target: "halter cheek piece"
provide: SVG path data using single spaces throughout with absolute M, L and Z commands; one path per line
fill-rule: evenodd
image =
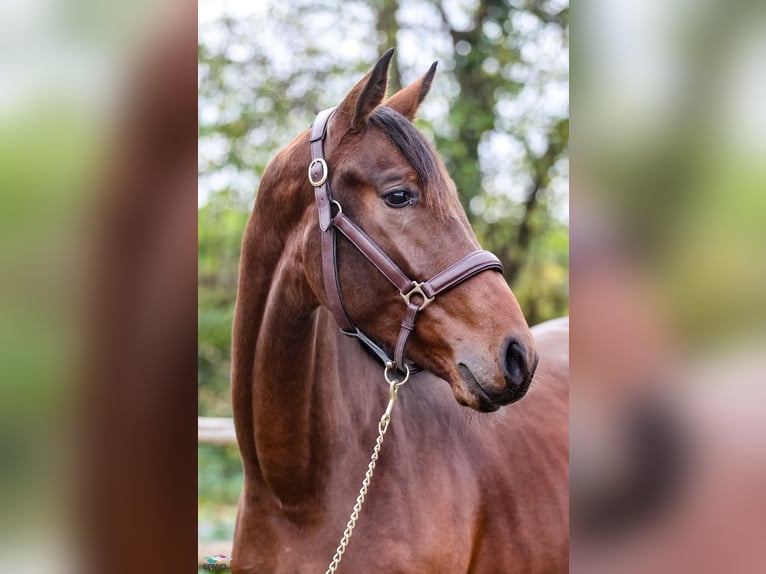
M 408 339 L 414 329 L 418 313 L 427 307 L 437 296 L 479 273 L 488 270 L 503 271 L 502 264 L 494 254 L 483 250 L 473 251 L 444 269 L 428 280 L 420 282 L 410 279 L 392 259 L 358 226 L 344 214 L 339 203 L 333 199 L 329 183 L 329 171 L 324 156 L 324 143 L 329 119 L 335 108 L 329 108 L 319 112 L 312 125 L 310 139 L 312 160 L 308 169 L 308 180 L 314 188 L 321 232 L 321 250 L 323 281 L 329 309 L 344 334 L 357 338 L 382 361 L 388 370 L 395 367 L 402 373 L 408 373 L 417 367 L 405 363 L 405 351 Z M 379 346 L 354 325 L 343 303 L 338 276 L 336 253 L 336 231 L 341 233 L 375 266 L 384 277 L 398 289 L 406 306 L 404 317 L 395 346 L 393 359 Z M 338 209 L 333 215 L 333 204 Z

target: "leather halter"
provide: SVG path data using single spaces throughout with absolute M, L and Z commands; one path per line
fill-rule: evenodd
M 324 287 L 329 308 L 343 333 L 357 338 L 377 356 L 388 369 L 395 367 L 401 372 L 409 371 L 417 367 L 405 364 L 405 350 L 409 336 L 413 332 L 418 314 L 439 295 L 481 272 L 491 269 L 503 273 L 502 264 L 494 254 L 484 250 L 473 251 L 444 269 L 430 279 L 420 282 L 411 279 L 401 269 L 365 232 L 343 213 L 341 206 L 332 196 L 329 179 L 329 170 L 324 157 L 324 145 L 329 119 L 335 108 L 328 108 L 318 113 L 311 127 L 310 143 L 312 159 L 308 169 L 308 178 L 315 191 L 321 233 L 321 252 Z M 406 309 L 392 358 L 376 343 L 355 326 L 344 306 L 338 276 L 336 253 L 337 231 L 344 235 L 378 270 L 401 293 Z M 333 204 L 338 209 L 333 215 Z

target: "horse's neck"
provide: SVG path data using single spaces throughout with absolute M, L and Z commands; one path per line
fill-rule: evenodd
M 362 397 L 364 385 L 352 379 L 363 376 L 372 363 L 358 349 L 339 339 L 338 327 L 329 312 L 319 307 L 300 268 L 299 240 L 296 233 L 275 249 L 282 253 L 269 253 L 262 237 L 249 232 L 243 246 L 243 259 L 234 332 L 232 391 L 236 427 L 247 480 L 263 481 L 283 507 L 297 507 L 321 496 L 325 482 L 332 474 L 331 465 L 339 448 L 343 448 L 342 433 L 351 427 L 351 417 L 367 418 L 365 409 L 372 406 Z M 259 228 L 256 220 L 250 229 Z
M 253 373 L 253 381 L 255 394 L 252 406 L 253 412 L 255 445 L 260 471 L 268 487 L 285 506 L 297 504 L 316 495 L 322 473 L 321 465 L 333 447 L 334 433 L 333 421 L 343 417 L 340 385 L 338 380 L 336 339 L 324 314 L 318 310 L 308 315 L 299 316 L 291 315 L 291 309 L 282 306 L 276 296 L 268 310 L 259 336 Z

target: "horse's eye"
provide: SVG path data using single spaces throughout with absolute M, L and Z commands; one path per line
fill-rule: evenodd
M 385 194 L 383 198 L 386 203 L 389 207 L 396 208 L 406 207 L 414 203 L 412 194 L 406 190 L 398 189 Z

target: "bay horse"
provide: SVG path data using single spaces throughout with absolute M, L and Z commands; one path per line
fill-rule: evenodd
M 367 498 L 338 571 L 352 573 L 420 573 L 459 574 L 566 572 L 568 562 L 568 323 L 561 319 L 530 330 L 492 255 L 480 250 L 454 186 L 436 152 L 411 123 L 433 80 L 436 64 L 420 79 L 385 100 L 390 49 L 332 112 L 320 114 L 314 125 L 275 156 L 263 174 L 254 209 L 244 234 L 233 333 L 232 388 L 233 414 L 244 474 L 232 552 L 232 571 L 240 574 L 325 572 L 348 518 L 385 411 L 403 382 Z M 455 403 L 488 413 L 524 397 L 532 382 L 532 390 L 520 406 L 481 416 Z M 400 278 L 420 278 L 399 291 L 390 285 Z

